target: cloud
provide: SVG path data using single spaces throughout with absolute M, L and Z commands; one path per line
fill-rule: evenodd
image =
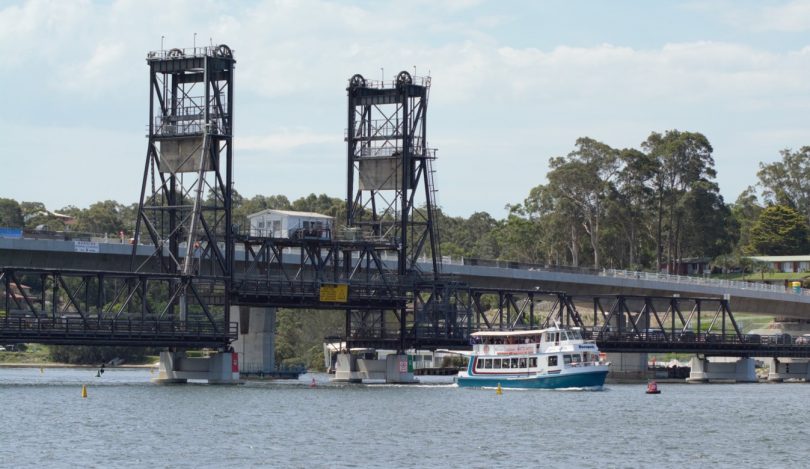
M 301 147 L 313 145 L 333 143 L 342 139 L 339 135 L 325 134 L 320 134 L 304 129 L 282 129 L 269 135 L 261 136 L 256 136 L 234 137 L 234 146 L 235 150 L 274 152 L 286 152 Z
M 99 44 L 87 60 L 69 66 L 59 74 L 60 80 L 56 83 L 72 91 L 81 90 L 94 94 L 117 89 L 122 85 L 111 79 L 119 75 L 115 71 L 122 68 L 128 70 L 125 54 L 125 45 L 120 42 Z
M 762 7 L 761 14 L 758 19 L 751 22 L 752 29 L 762 31 L 801 32 L 810 30 L 810 1 L 802 0 L 796 0 L 783 5 L 770 5 Z
M 342 134 L 345 123 L 345 85 L 354 72 L 378 80 L 382 70 L 389 81 L 402 69 L 433 76 L 428 135 L 439 146 L 440 182 L 448 187 L 493 187 L 493 181 L 512 181 L 496 191 L 482 191 L 474 209 L 500 211 L 505 203 L 520 201 L 531 187 L 542 182 L 547 157 L 568 153 L 577 137 L 588 135 L 614 146 L 638 145 L 651 131 L 678 128 L 705 132 L 711 141 L 759 140 L 757 154 L 740 145 L 727 157 L 737 162 L 731 178 L 750 184 L 754 176 L 739 169 L 765 158 L 773 140 L 786 139 L 777 147 L 796 146 L 810 136 L 799 129 L 810 107 L 810 46 L 795 42 L 776 48 L 771 39 L 779 34 L 739 35 L 690 30 L 688 35 L 667 34 L 661 42 L 598 31 L 584 39 L 547 39 L 548 30 L 527 28 L 514 18 L 519 9 L 474 1 L 404 3 L 265 0 L 237 3 L 208 0 L 118 0 L 109 2 L 32 0 L 0 6 L 0 65 L 7 88 L 16 90 L 0 123 L 21 121 L 28 126 L 43 125 L 43 108 L 53 126 L 69 118 L 91 142 L 93 127 L 138 137 L 133 152 L 141 156 L 148 101 L 146 53 L 159 48 L 164 35 L 166 47 L 190 47 L 196 31 L 197 45 L 227 43 L 235 50 L 237 65 L 234 100 L 237 104 L 235 149 L 242 153 L 237 167 L 272 165 L 274 192 L 293 190 L 297 172 L 283 172 L 286 164 L 322 168 L 343 161 Z M 808 29 L 808 1 L 748 7 L 721 1 L 678 7 L 700 9 L 702 21 L 726 20 L 745 30 L 800 32 Z M 50 148 L 31 137 L 30 143 L 15 139 L 20 152 L 59 152 L 68 161 L 82 161 L 83 148 Z M 478 193 L 454 197 L 444 190 L 443 199 L 456 214 Z M 656 7 L 638 8 L 641 22 L 652 20 Z M 543 11 L 550 19 L 570 13 L 551 6 Z M 261 193 L 267 178 L 256 178 L 256 188 L 242 187 L 248 192 Z M 495 158 L 508 164 L 480 171 Z M 295 153 L 296 159 L 272 157 Z M 248 185 L 246 171 L 240 184 Z

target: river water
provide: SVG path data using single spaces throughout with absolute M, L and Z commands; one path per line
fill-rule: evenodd
M 99 379 L 93 369 L 0 369 L 0 467 L 169 467 L 173 468 L 226 467 L 572 467 L 627 468 L 736 467 L 807 467 L 810 462 L 810 446 L 806 403 L 810 401 L 810 384 L 662 384 L 662 395 L 644 395 L 644 385 L 607 385 L 603 391 L 505 390 L 500 396 L 492 389 L 461 389 L 451 385 L 330 385 L 327 375 L 314 375 L 318 386 L 311 388 L 312 374 L 292 382 L 251 382 L 237 386 L 212 386 L 201 384 L 162 386 L 151 384 L 148 369 L 110 369 Z M 88 398 L 81 399 L 81 385 L 87 384 Z

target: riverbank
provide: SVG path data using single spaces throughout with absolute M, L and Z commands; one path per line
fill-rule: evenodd
M 100 368 L 100 365 L 88 364 L 73 364 L 46 362 L 39 363 L 33 362 L 21 362 L 19 363 L 0 363 L 0 368 L 75 368 L 79 369 L 83 368 L 88 369 L 96 369 Z M 104 364 L 104 369 L 113 369 L 117 368 L 128 369 L 140 369 L 157 368 L 160 364 L 157 362 L 150 364 L 124 364 L 113 366 Z

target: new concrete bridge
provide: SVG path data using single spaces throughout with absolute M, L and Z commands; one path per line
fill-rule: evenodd
M 495 288 L 530 289 L 536 288 L 547 291 L 562 291 L 573 297 L 603 295 L 672 296 L 729 298 L 734 312 L 755 313 L 810 320 L 810 290 L 802 289 L 798 293 L 781 285 L 729 281 L 651 273 L 614 270 L 597 270 L 528 266 L 505 262 L 475 260 L 471 261 L 444 259 L 442 273 L 454 276 L 472 286 Z M 64 268 L 86 270 L 127 271 L 130 267 L 131 245 L 99 238 L 91 241 L 46 239 L 0 238 L 0 265 L 31 268 Z M 152 246 L 140 245 L 137 250 L 138 256 L 144 259 L 155 250 Z M 285 261 L 294 264 L 301 262 L 298 253 L 285 254 Z M 396 260 L 392 258 L 386 265 L 392 269 L 396 268 Z M 240 251 L 237 245 L 236 264 L 240 264 Z

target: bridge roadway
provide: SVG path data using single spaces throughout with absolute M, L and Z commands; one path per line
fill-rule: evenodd
M 717 285 L 688 279 L 639 274 L 639 278 L 608 272 L 587 273 L 446 263 L 444 273 L 453 275 L 471 286 L 491 289 L 565 291 L 575 299 L 580 294 L 583 301 L 593 302 L 595 297 L 621 293 L 622 297 L 640 296 L 659 297 L 653 301 L 671 301 L 675 293 L 687 299 L 730 296 L 738 313 L 747 304 L 747 311 L 785 316 L 808 317 L 810 295 L 780 291 Z M 159 321 L 145 319 L 73 318 L 55 320 L 57 314 L 33 318 L 29 316 L 6 318 L 0 328 L 0 343 L 34 342 L 62 344 L 110 344 L 187 346 L 226 345 L 237 338 L 235 324 L 205 329 L 206 323 Z M 720 333 L 695 334 L 677 330 L 673 319 L 672 328 L 663 325 L 653 333 L 636 323 L 633 332 L 625 330 L 612 333 L 586 328 L 586 336 L 595 340 L 602 350 L 628 353 L 665 352 L 699 353 L 708 356 L 810 357 L 810 344 L 798 344 L 791 340 L 727 333 L 724 322 Z M 70 271 L 106 271 L 102 276 L 115 277 L 114 271 L 122 272 L 129 268 L 131 246 L 126 244 L 55 240 L 41 240 L 0 238 L 0 266 L 27 269 L 55 269 L 66 273 Z M 466 339 L 459 337 L 440 343 L 426 336 L 424 345 L 418 340 L 411 345 L 467 347 Z M 169 289 L 174 281 L 164 278 L 166 274 L 144 273 L 152 283 L 164 281 Z M 302 262 L 299 253 L 285 254 L 285 263 L 294 266 Z M 652 315 L 657 307 L 650 303 L 646 321 L 652 327 Z M 138 246 L 138 254 L 144 256 L 152 252 L 151 246 Z M 378 348 L 396 347 L 396 340 L 387 345 L 371 339 Z M 387 262 L 386 267 L 396 267 L 393 260 Z M 700 310 L 698 306 L 698 327 L 700 323 Z M 353 341 L 356 347 L 363 341 Z M 640 315 L 633 320 L 638 323 Z
M 456 276 L 459 280 L 475 287 L 522 289 L 538 288 L 545 291 L 562 291 L 573 297 L 615 294 L 645 296 L 723 297 L 728 294 L 734 313 L 757 313 L 810 320 L 810 291 L 792 292 L 779 285 L 775 286 L 737 282 L 714 282 L 694 277 L 683 277 L 607 270 L 597 271 L 546 268 L 514 268 L 495 266 L 452 263 L 442 265 L 443 273 Z M 0 266 L 39 268 L 66 268 L 88 270 L 125 271 L 129 269 L 131 246 L 127 244 L 54 240 L 0 238 Z M 300 262 L 299 254 L 285 254 L 285 263 L 296 264 Z M 138 254 L 145 256 L 153 251 L 150 246 L 138 246 Z M 395 268 L 396 260 L 386 261 L 388 267 Z M 236 260 L 239 265 L 240 251 L 237 245 Z

